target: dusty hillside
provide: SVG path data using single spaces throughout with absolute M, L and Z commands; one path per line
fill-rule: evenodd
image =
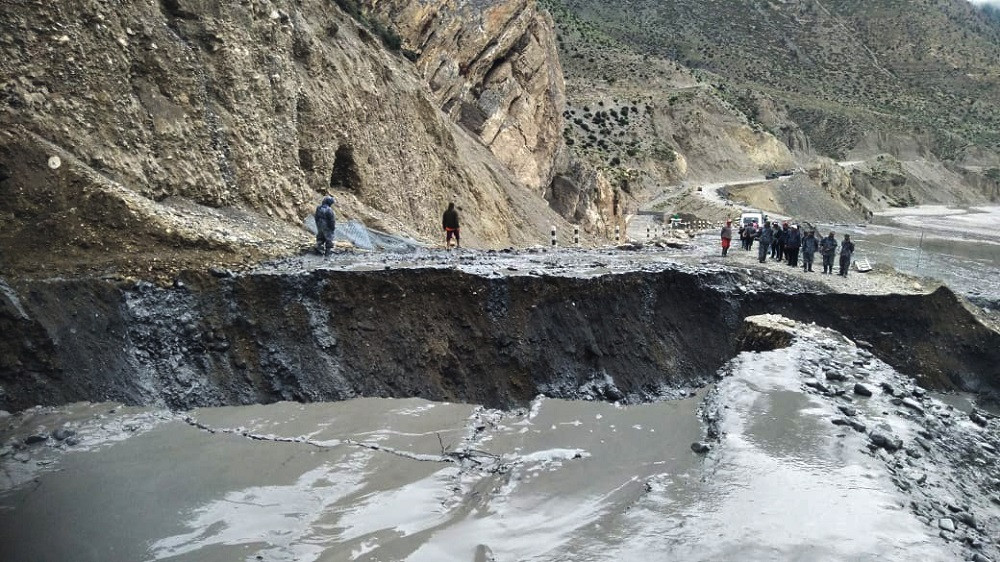
M 778 138 L 733 105 L 719 88 L 675 62 L 638 52 L 635 48 L 607 34 L 600 26 L 582 19 L 562 2 L 541 2 L 552 13 L 557 24 L 559 52 L 566 78 L 567 98 L 563 134 L 577 169 L 586 167 L 618 204 L 612 210 L 626 214 L 659 195 L 666 186 L 763 175 L 762 170 L 785 169 L 794 166 L 796 154 L 808 154 L 808 145 L 801 134 L 790 127 Z M 572 178 L 585 194 L 594 181 L 580 181 L 578 173 Z M 780 131 L 784 125 L 777 123 L 773 129 Z M 775 113 L 775 123 L 784 118 Z
M 125 263 L 141 271 L 167 263 L 238 262 L 297 249 L 310 239 L 297 225 L 326 191 L 339 196 L 341 216 L 361 218 L 370 225 L 436 240 L 442 207 L 453 199 L 463 208 L 468 243 L 494 246 L 544 240 L 549 225 L 561 222 L 534 190 L 548 173 L 543 161 L 512 173 L 475 137 L 447 118 L 412 62 L 386 48 L 374 33 L 328 1 L 201 2 L 195 0 L 145 1 L 126 4 L 98 1 L 65 3 L 5 2 L 1 13 L 3 132 L 0 136 L 0 209 L 4 225 L 0 233 L 4 269 L 29 270 L 45 267 L 101 270 Z M 508 111 L 502 121 L 527 139 L 534 133 L 535 116 Z M 503 18 L 515 12 L 498 14 L 493 31 L 506 32 Z
M 387 23 L 401 36 L 402 44 L 424 76 L 442 110 L 480 140 L 524 182 L 547 200 L 550 207 L 594 236 L 609 237 L 616 226 L 624 227 L 630 190 L 629 178 L 639 178 L 632 172 L 606 169 L 600 159 L 587 158 L 578 151 L 566 151 L 566 143 L 573 143 L 564 130 L 566 86 L 552 18 L 533 1 L 483 2 L 443 0 L 428 2 L 363 2 L 374 16 Z
M 773 212 L 796 215 L 806 209 L 828 216 L 861 218 L 888 207 L 928 203 L 980 203 L 997 200 L 998 148 L 993 121 L 997 116 L 986 105 L 997 93 L 996 25 L 963 2 L 937 1 L 906 11 L 892 2 L 760 3 L 718 1 L 709 8 L 694 2 L 632 2 L 622 5 L 582 0 L 545 0 L 541 3 L 554 14 L 567 88 L 564 136 L 574 158 L 593 166 L 620 194 L 627 209 L 666 201 L 669 208 L 714 220 L 732 211 L 700 198 L 691 188 L 713 182 L 751 179 L 768 171 L 798 169 L 805 172 L 791 191 L 741 189 L 745 200 L 771 204 Z M 881 161 L 896 160 L 905 171 L 888 182 Z M 921 49 L 905 43 L 903 29 L 920 31 Z M 827 157 L 871 161 L 842 170 Z
M 701 2 L 678 0 L 670 2 L 636 1 L 623 6 L 588 0 L 569 0 L 557 3 L 603 33 L 652 56 L 665 56 L 687 67 L 716 73 L 737 89 L 750 88 L 778 101 L 804 130 L 821 153 L 838 159 L 846 156 L 857 146 L 878 141 L 878 152 L 891 152 L 905 144 L 917 144 L 943 158 L 960 158 L 977 146 L 996 150 L 1000 144 L 998 114 L 993 110 L 1000 101 L 1000 27 L 964 0 L 934 0 L 917 5 L 889 0 L 875 1 L 831 0 L 808 2 L 747 2 L 728 0 L 713 3 L 710 10 Z
M 605 165 L 626 161 L 642 167 L 659 167 L 679 178 L 708 179 L 727 173 L 755 172 L 792 165 L 792 155 L 784 144 L 751 121 L 724 98 L 724 91 L 675 62 L 639 53 L 629 46 L 605 34 L 556 3 L 548 4 L 557 15 L 559 40 L 569 95 L 565 135 L 578 154 Z M 788 138 L 789 144 L 799 149 L 806 149 Z

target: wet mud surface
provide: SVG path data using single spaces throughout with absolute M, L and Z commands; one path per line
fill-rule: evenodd
M 0 419 L 0 558 L 15 560 L 500 560 L 996 560 L 1000 524 L 997 419 L 985 412 L 968 413 L 950 407 L 840 333 L 774 316 L 751 318 L 758 341 L 770 334 L 777 343 L 773 350 L 741 353 L 721 368 L 721 379 L 691 397 L 637 405 L 535 398 L 524 409 L 496 410 L 468 404 L 365 398 L 333 403 L 267 405 L 197 409 L 187 412 L 97 404 L 34 408 Z M 694 453 L 691 443 L 704 445 L 706 452 Z

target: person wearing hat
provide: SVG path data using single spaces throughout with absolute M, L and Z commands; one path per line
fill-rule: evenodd
M 726 256 L 731 243 L 732 235 L 732 220 L 727 220 L 721 231 L 721 235 L 722 255 L 724 258 Z
M 823 261 L 823 274 L 832 274 L 833 266 L 833 259 L 837 249 L 838 243 L 834 237 L 835 233 L 831 231 L 827 237 L 822 239 L 819 244 L 820 251 Z
M 336 218 L 332 207 L 335 203 L 335 199 L 329 195 L 324 197 L 320 206 L 318 206 L 315 212 L 315 220 L 317 229 L 316 240 L 316 253 L 322 255 L 329 256 L 331 252 L 336 224 Z
M 842 276 L 847 277 L 852 260 L 853 253 L 855 249 L 855 245 L 850 239 L 850 235 L 845 234 L 843 242 L 841 243 L 840 262 L 840 270 L 839 275 Z
M 787 264 L 794 267 L 798 265 L 798 256 L 801 243 L 801 237 L 796 225 L 791 225 L 785 239 L 785 255 L 787 258 Z
M 806 272 L 811 272 L 813 271 L 812 267 L 815 253 L 819 246 L 819 241 L 815 236 L 815 230 L 810 230 L 803 239 L 802 242 L 803 269 Z

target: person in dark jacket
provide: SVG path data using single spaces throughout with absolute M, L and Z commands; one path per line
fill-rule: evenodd
M 787 258 L 787 264 L 794 267 L 798 265 L 798 258 L 801 241 L 800 233 L 798 231 L 797 227 L 793 226 L 789 228 L 789 229 L 785 239 L 785 254 Z
M 781 237 L 782 232 L 777 222 L 773 222 L 772 235 L 771 258 L 780 261 L 781 259 L 781 248 L 782 244 Z
M 764 225 L 760 231 L 759 237 L 758 254 L 758 261 L 765 264 L 768 253 L 771 249 L 774 235 L 773 229 L 768 225 Z
M 811 272 L 813 271 L 812 267 L 815 253 L 817 250 L 819 245 L 819 241 L 815 236 L 815 231 L 810 230 L 803 239 L 802 244 L 803 270 L 807 272 Z
M 753 223 L 747 227 L 745 246 L 744 249 L 751 252 L 754 240 L 758 237 L 758 227 L 757 223 Z
M 721 236 L 722 256 L 724 257 L 726 256 L 731 243 L 732 237 L 732 231 L 731 220 L 727 220 L 725 226 L 721 229 L 720 238 Z
M 823 274 L 832 274 L 833 266 L 833 259 L 837 249 L 838 243 L 834 237 L 835 233 L 831 231 L 827 237 L 822 239 L 819 244 L 820 251 L 823 261 Z
M 787 240 L 789 232 L 789 226 L 786 221 L 782 226 L 778 233 L 778 238 L 779 244 L 778 243 L 777 261 L 783 261 L 787 258 L 785 253 Z
M 855 247 L 854 243 L 850 241 L 850 236 L 845 234 L 843 242 L 841 243 L 840 264 L 840 270 L 839 275 L 846 277 L 852 262 L 852 258 Z
M 456 247 L 460 249 L 460 230 L 458 213 L 452 201 L 443 215 L 442 226 L 446 234 L 446 247 L 450 248 L 450 241 L 453 235 L 456 242 Z
M 321 205 L 316 208 L 315 215 L 315 220 L 317 229 L 316 240 L 316 250 L 319 255 L 330 256 L 336 224 L 336 218 L 332 207 L 335 203 L 335 199 L 331 196 L 326 196 L 322 201 Z

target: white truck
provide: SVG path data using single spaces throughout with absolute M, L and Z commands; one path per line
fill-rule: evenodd
M 767 224 L 768 216 L 761 211 L 754 209 L 745 209 L 740 216 L 739 226 L 747 226 L 756 223 L 760 227 Z

